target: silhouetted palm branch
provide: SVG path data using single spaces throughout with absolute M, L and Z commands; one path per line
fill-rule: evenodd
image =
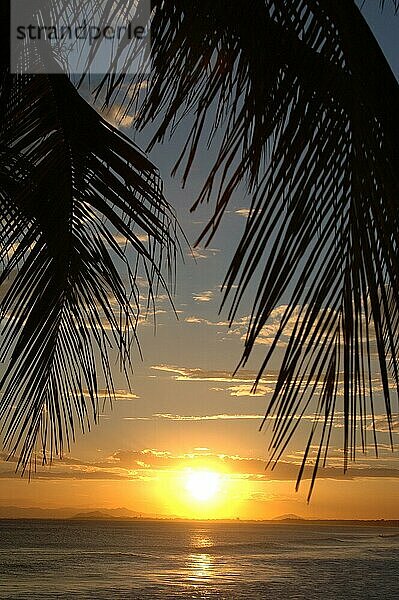
M 189 111 L 195 115 L 193 128 L 177 167 L 186 155 L 185 181 L 201 143 L 220 128 L 224 136 L 214 165 L 195 206 L 216 194 L 216 211 L 203 235 L 211 239 L 235 190 L 244 182 L 253 199 L 250 217 L 226 278 L 226 298 L 233 294 L 230 312 L 232 322 L 251 281 L 258 282 L 242 364 L 247 360 L 261 332 L 278 304 L 287 304 L 277 335 L 262 365 L 259 376 L 265 371 L 288 324 L 291 330 L 276 388 L 266 414 L 273 415 L 272 460 L 279 458 L 300 422 L 294 416 L 307 410 L 313 398 L 319 399 L 299 478 L 316 442 L 315 472 L 326 456 L 339 396 L 343 397 L 345 466 L 357 447 L 356 433 L 360 428 L 361 442 L 364 447 L 368 408 L 374 417 L 377 390 L 381 386 L 390 431 L 391 427 L 391 373 L 396 387 L 399 310 L 398 273 L 398 117 L 398 85 L 355 3 L 348 0 L 273 0 L 229 4 L 207 0 L 153 1 L 153 72 L 139 120 L 143 127 L 157 117 L 162 120 L 153 142 L 161 141 Z M 122 92 L 128 109 L 125 78 L 106 77 L 100 86 L 110 103 Z M 117 9 L 119 1 L 105 4 L 105 10 Z M 130 85 L 137 91 L 137 80 Z
M 398 255 L 399 223 L 398 84 L 355 2 L 347 0 L 273 0 L 227 3 L 204 0 L 153 1 L 153 70 L 138 122 L 143 127 L 158 117 L 161 122 L 151 144 L 162 141 L 188 113 L 194 115 L 194 124 L 176 168 L 186 159 L 183 176 L 185 182 L 197 153 L 219 128 L 224 133 L 216 160 L 194 207 L 216 195 L 215 213 L 202 235 L 211 239 L 233 194 L 244 183 L 253 200 L 247 225 L 225 280 L 226 298 L 232 296 L 229 315 L 232 322 L 252 280 L 258 283 L 241 365 L 245 364 L 274 309 L 282 303 L 286 305 L 278 333 L 261 366 L 258 379 L 266 369 L 288 324 L 291 330 L 277 384 L 265 417 L 274 415 L 271 462 L 280 457 L 299 424 L 295 416 L 308 410 L 312 399 L 318 398 L 315 417 L 298 479 L 315 443 L 314 474 L 326 456 L 339 396 L 343 396 L 345 465 L 355 454 L 358 431 L 364 449 L 368 415 L 371 410 L 376 448 L 374 417 L 377 391 L 381 388 L 390 432 L 392 410 L 391 385 L 397 393 L 399 316 Z M 106 90 L 108 103 L 114 102 L 127 80 L 105 77 L 98 90 Z
M 13 76 L 3 67 L 0 84 L 0 107 L 2 118 L 0 129 L 0 199 L 2 215 L 0 229 L 2 271 L 0 284 L 5 290 L 0 306 L 2 322 L 0 355 L 6 366 L 0 382 L 2 393 L 0 411 L 4 441 L 12 454 L 17 454 L 24 470 L 37 455 L 43 462 L 67 448 L 78 424 L 83 431 L 98 418 L 99 401 L 114 395 L 110 352 L 118 351 L 122 368 L 126 371 L 130 364 L 130 352 L 135 341 L 137 320 L 147 306 L 141 307 L 136 277 L 141 271 L 148 279 L 148 302 L 152 297 L 153 285 L 164 284 L 160 269 L 165 262 L 170 268 L 174 259 L 175 219 L 164 198 L 157 170 L 129 140 L 106 122 L 79 95 L 65 75 Z M 149 244 L 142 243 L 143 236 L 148 236 Z M 118 237 L 126 240 L 126 246 L 121 245 Z

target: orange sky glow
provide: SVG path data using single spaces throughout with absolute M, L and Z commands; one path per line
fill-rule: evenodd
M 161 290 L 156 302 L 156 332 L 154 336 L 154 319 L 141 317 L 138 332 L 144 361 L 136 349 L 132 355 L 134 370 L 131 380 L 131 391 L 117 368 L 118 362 L 115 354 L 115 399 L 112 410 L 105 401 L 99 424 L 88 434 L 77 432 L 75 441 L 51 467 L 38 467 L 30 482 L 15 472 L 16 463 L 4 453 L 0 455 L 0 506 L 71 507 L 78 509 L 126 507 L 143 515 L 200 519 L 270 519 L 283 514 L 294 514 L 305 518 L 352 519 L 399 519 L 399 456 L 398 452 L 399 414 L 393 415 L 395 453 L 391 451 L 383 402 L 377 391 L 375 423 L 380 447 L 379 460 L 373 456 L 372 415 L 366 415 L 368 437 L 365 441 L 365 455 L 360 449 L 348 472 L 343 474 L 343 406 L 338 406 L 332 430 L 329 458 L 326 467 L 320 470 L 311 501 L 307 502 L 312 467 L 306 468 L 299 492 L 294 491 L 296 480 L 313 419 L 317 394 L 276 467 L 266 469 L 272 419 L 259 431 L 267 405 L 275 387 L 277 374 L 292 327 L 288 321 L 273 363 L 263 376 L 254 394 L 252 386 L 259 368 L 278 328 L 284 302 L 275 309 L 259 336 L 249 363 L 233 377 L 233 373 L 240 359 L 251 311 L 251 302 L 247 299 L 230 329 L 226 311 L 219 312 L 222 297 L 220 286 L 247 219 L 250 199 L 239 195 L 234 200 L 209 248 L 196 248 L 193 252 L 183 244 L 184 262 L 179 261 L 176 291 L 173 301 L 178 320 L 165 290 Z M 209 206 L 201 207 L 193 214 L 188 211 L 202 185 L 212 159 L 207 153 L 200 157 L 185 190 L 181 190 L 179 181 L 168 176 L 176 158 L 174 142 L 156 147 L 150 158 L 160 167 L 168 197 L 176 208 L 181 226 L 191 241 L 197 239 L 211 213 Z M 148 291 L 142 278 L 136 281 L 141 292 L 144 316 Z M 392 41 L 390 61 L 397 60 L 398 54 Z M 316 445 L 310 449 L 310 462 L 316 458 Z M 370 15 L 378 27 L 378 14 Z M 343 397 L 338 389 L 338 404 Z

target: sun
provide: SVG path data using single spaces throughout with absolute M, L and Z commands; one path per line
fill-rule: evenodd
M 215 472 L 202 470 L 200 471 L 193 471 L 188 474 L 186 480 L 186 488 L 190 495 L 197 501 L 204 502 L 213 499 L 218 493 L 220 486 L 220 475 Z

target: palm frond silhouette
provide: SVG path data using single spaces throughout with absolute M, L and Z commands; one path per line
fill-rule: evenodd
M 129 368 L 131 347 L 135 341 L 136 324 L 142 310 L 136 278 L 137 272 L 148 277 L 149 299 L 157 282 L 166 285 L 160 268 L 165 263 L 172 268 L 175 248 L 175 219 L 162 194 L 162 188 L 156 168 L 128 139 L 107 123 L 78 94 L 65 75 L 15 76 L 3 71 L 0 92 L 2 119 L 0 138 L 2 191 L 1 196 L 2 218 L 0 228 L 2 270 L 0 284 L 9 284 L 0 305 L 3 328 L 0 348 L 1 360 L 7 363 L 0 384 L 2 391 L 0 414 L 5 443 L 12 454 L 17 454 L 23 470 L 29 465 L 35 450 L 44 462 L 55 454 L 61 455 L 73 436 L 77 422 L 84 431 L 97 417 L 101 386 L 110 399 L 113 394 L 113 378 L 109 355 L 111 346 L 119 350 L 122 368 Z M 130 243 L 129 257 L 118 241 L 118 236 Z M 148 235 L 149 245 L 139 240 Z
M 234 193 L 244 184 L 252 199 L 250 215 L 225 279 L 225 304 L 229 303 L 229 316 L 232 323 L 252 281 L 257 285 L 241 366 L 246 363 L 261 332 L 277 305 L 286 305 L 277 334 L 260 367 L 258 381 L 268 366 L 288 322 L 292 326 L 274 394 L 268 405 L 266 417 L 274 415 L 271 443 L 271 463 L 279 459 L 298 427 L 299 419 L 315 400 L 315 415 L 298 480 L 315 444 L 318 449 L 314 458 L 313 483 L 318 467 L 325 461 L 338 401 L 342 396 L 345 465 L 355 454 L 359 434 L 363 449 L 366 444 L 367 414 L 372 413 L 376 450 L 377 444 L 374 422 L 377 395 L 382 391 L 390 434 L 392 426 L 392 393 L 398 392 L 399 274 L 398 247 L 399 223 L 398 84 L 354 0 L 270 0 L 230 3 L 207 0 L 152 1 L 152 72 L 140 107 L 138 125 L 144 127 L 156 119 L 159 125 L 150 147 L 172 132 L 187 113 L 194 115 L 194 125 L 175 168 L 183 168 L 183 181 L 187 179 L 197 152 L 220 129 L 223 137 L 215 161 L 194 207 L 215 197 L 215 211 L 201 238 L 210 242 Z M 108 106 L 122 96 L 127 111 L 138 98 L 131 92 L 143 87 L 111 74 L 104 77 L 96 93 L 105 93 Z M 113 2 L 112 10 L 125 3 Z

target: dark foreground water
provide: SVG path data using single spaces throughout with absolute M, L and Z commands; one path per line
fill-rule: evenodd
M 286 600 L 303 599 L 338 600 L 393 599 L 399 597 L 399 529 L 371 527 L 304 526 L 288 525 L 149 522 L 9 521 L 0 521 L 0 598 L 24 600 L 69 599 L 131 599 L 150 600 L 187 598 L 217 600 L 251 599 Z

